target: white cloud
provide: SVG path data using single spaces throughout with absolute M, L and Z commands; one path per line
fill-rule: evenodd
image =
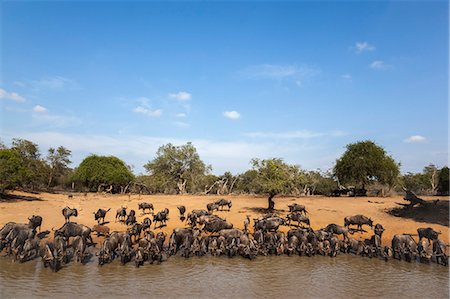
M 36 105 L 33 109 L 34 112 L 39 113 L 46 113 L 48 111 L 47 108 L 44 107 L 40 105 Z
M 187 117 L 186 113 L 177 113 L 175 116 L 179 118 L 183 118 Z
M 387 70 L 392 68 L 392 66 L 385 63 L 385 62 L 377 60 L 377 61 L 372 62 L 370 65 L 371 68 L 375 70 Z
M 329 132 L 323 133 L 319 132 L 315 132 L 307 130 L 296 130 L 298 131 L 275 132 L 251 132 L 243 134 L 248 137 L 255 138 L 281 139 L 308 139 L 327 136 L 335 137 L 339 137 L 348 135 L 348 133 L 344 131 L 336 130 Z
M 43 90 L 43 89 L 47 90 L 60 91 L 66 89 L 74 89 L 78 87 L 78 83 L 75 80 L 67 78 L 60 76 L 55 76 L 53 77 L 46 77 L 39 80 L 35 80 L 30 83 L 35 90 Z
M 356 42 L 355 47 L 355 49 L 356 53 L 360 53 L 366 51 L 372 51 L 376 49 L 375 46 L 371 45 L 367 42 Z
M 4 89 L 1 89 L 0 87 L 0 99 L 12 100 L 16 102 L 25 102 L 26 100 L 22 95 L 21 97 L 18 93 L 14 92 L 9 92 Z
M 185 127 L 190 127 L 190 124 L 185 122 L 177 121 L 176 120 L 175 125 L 179 127 L 183 127 L 187 128 Z
M 280 132 L 274 133 L 276 132 L 252 132 L 244 134 L 246 136 L 253 138 L 266 138 L 287 139 L 305 139 L 323 136 L 324 135 L 323 133 L 319 133 L 306 130 L 300 130 L 298 131 L 294 131 Z
M 423 136 L 418 135 L 415 135 L 411 136 L 404 140 L 404 142 L 409 143 L 426 143 L 427 141 L 427 139 Z
M 343 74 L 341 77 L 342 79 L 350 81 L 352 80 L 352 76 L 349 74 Z
M 223 116 L 225 116 L 225 117 L 230 119 L 235 120 L 239 119 L 241 115 L 240 114 L 239 112 L 232 110 L 234 111 L 227 111 L 223 112 Z
M 192 96 L 189 92 L 181 91 L 180 92 L 174 93 L 169 94 L 169 98 L 175 99 L 181 101 L 187 101 L 191 99 L 192 97 Z
M 151 110 L 151 109 L 140 106 L 138 106 L 132 110 L 133 112 L 143 114 L 152 117 L 159 117 L 162 115 L 162 111 L 161 109 Z
M 294 83 L 298 84 L 298 82 L 303 83 L 301 79 L 312 77 L 320 73 L 319 69 L 312 67 L 298 67 L 294 65 L 282 65 L 264 64 L 256 65 L 250 66 L 241 71 L 241 74 L 245 77 L 249 79 L 267 79 L 278 80 L 289 79 L 294 79 Z

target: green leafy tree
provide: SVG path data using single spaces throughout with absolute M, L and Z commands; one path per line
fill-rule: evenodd
M 201 181 L 200 179 L 210 171 L 210 166 L 207 166 L 201 159 L 195 147 L 189 141 L 187 144 L 179 146 L 175 146 L 171 143 L 161 146 L 156 153 L 156 158 L 153 160 L 148 162 L 144 167 L 151 176 L 155 176 L 164 185 L 166 190 L 177 190 L 177 193 L 183 194 L 189 191 L 194 192 L 204 187 L 200 185 Z
M 448 196 L 449 194 L 449 179 L 450 181 L 449 174 L 449 167 L 446 166 L 442 168 L 439 173 L 437 190 L 439 195 Z
M 70 169 L 69 169 L 68 165 L 71 163 L 70 159 L 71 151 L 60 145 L 56 150 L 54 148 L 50 148 L 46 159 L 49 167 L 49 173 L 47 187 L 50 187 L 54 181 L 66 176 Z
M 81 162 L 78 168 L 75 169 L 72 179 L 77 182 L 81 183 L 90 190 L 96 189 L 97 190 L 104 185 L 109 186 L 111 192 L 122 192 L 128 183 L 132 181 L 134 177 L 129 168 L 121 159 L 113 156 L 106 156 L 90 155 Z
M 256 182 L 256 179 L 258 175 L 258 171 L 254 169 L 252 169 L 238 175 L 239 179 L 237 180 L 235 190 L 242 193 L 259 193 L 258 187 L 259 187 Z
M 30 141 L 22 139 L 16 139 L 16 138 L 12 140 L 12 145 L 11 149 L 19 154 L 21 158 L 21 163 L 25 170 L 23 174 L 22 181 L 21 185 L 29 187 L 34 190 L 37 186 L 44 186 L 46 182 L 46 176 L 48 172 L 48 168 L 42 159 L 41 159 L 38 145 Z
M 292 186 L 295 182 L 293 180 L 293 172 L 292 166 L 285 163 L 282 159 L 278 158 L 274 158 L 265 160 L 255 159 L 251 161 L 253 168 L 257 174 L 254 182 L 259 190 L 263 193 L 268 194 L 268 210 L 273 210 L 275 205 L 273 198 L 278 194 L 286 192 L 291 190 Z
M 8 149 L 0 149 L 0 194 L 4 194 L 6 190 L 20 186 L 24 177 L 26 170 L 23 166 L 22 161 L 20 154 L 16 151 Z
M 371 141 L 361 141 L 347 145 L 347 150 L 336 162 L 334 169 L 335 176 L 339 179 L 340 183 L 360 185 L 363 189 L 372 182 L 377 181 L 388 186 L 393 187 L 397 181 L 399 174 L 399 165 L 393 158 L 388 155 L 383 148 Z

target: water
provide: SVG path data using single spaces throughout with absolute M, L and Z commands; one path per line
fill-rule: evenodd
M 392 260 L 388 262 L 378 259 L 371 259 L 345 255 L 341 255 L 336 258 L 318 256 L 314 257 L 283 256 L 259 257 L 252 262 L 241 258 L 214 257 L 196 257 L 188 259 L 173 257 L 160 265 L 151 265 L 135 268 L 133 263 L 123 266 L 117 261 L 101 267 L 96 264 L 96 259 L 85 265 L 71 263 L 56 273 L 43 267 L 41 262 L 37 260 L 22 264 L 12 262 L 6 258 L 0 258 L 0 298 L 18 298 L 38 296 L 56 298 L 75 298 L 80 296 L 98 298 L 110 297 L 179 298 L 246 298 L 251 297 L 280 298 L 371 298 L 375 297 L 392 298 L 449 298 L 449 268 L 433 264 L 429 265 Z

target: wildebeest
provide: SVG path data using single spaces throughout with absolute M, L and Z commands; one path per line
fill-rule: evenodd
M 19 256 L 19 260 L 20 262 L 24 262 L 33 259 L 39 255 L 39 245 L 40 239 L 38 238 L 30 238 L 25 241 L 25 242 L 23 246 L 22 251 Z
M 284 219 L 281 218 L 276 216 L 272 216 L 272 217 L 265 218 L 261 220 L 255 220 L 254 229 L 255 230 L 261 230 L 265 232 L 270 231 L 277 231 L 280 225 L 284 225 L 285 223 Z
M 73 222 L 66 222 L 61 228 L 57 229 L 54 233 L 55 237 L 59 235 L 62 236 L 68 241 L 70 237 L 73 237 L 80 236 L 84 238 L 91 243 L 93 243 L 91 236 L 91 229 L 88 227 L 84 225 Z
M 134 210 L 130 210 L 130 213 L 128 215 L 126 221 L 125 219 L 125 224 L 128 225 L 132 225 L 136 223 L 136 219 L 135 212 Z
M 40 249 L 40 255 L 42 259 L 44 267 L 48 267 L 48 266 L 55 272 L 57 272 L 61 266 L 63 256 L 58 256 L 57 252 L 53 243 L 49 242 L 47 242 L 44 246 L 44 247 Z
M 145 211 L 146 210 L 148 209 L 149 211 L 148 213 L 155 211 L 154 210 L 153 204 L 151 203 L 143 202 L 138 204 L 138 210 L 142 210 L 142 213 L 145 214 L 146 214 Z
M 105 220 L 106 213 L 110 211 L 110 207 L 108 210 L 101 209 L 101 208 L 97 210 L 98 211 L 93 213 L 94 215 L 95 220 L 100 224 L 101 219 L 102 220 L 102 224 L 103 222 L 104 224 Z
M 209 221 L 204 224 L 203 230 L 211 233 L 218 232 L 224 229 L 229 229 L 233 228 L 233 224 L 222 220 L 220 219 L 214 219 L 216 220 Z
M 433 254 L 436 258 L 436 263 L 440 264 L 445 266 L 448 265 L 448 258 L 446 254 L 446 246 L 443 241 L 438 239 L 434 239 L 433 242 Z
M 220 199 L 214 202 L 218 207 L 219 205 L 220 210 L 223 210 L 223 207 L 228 206 L 228 210 L 229 212 L 232 206 L 232 202 L 229 200 L 225 199 L 221 198 L 223 199 Z
M 32 216 L 28 218 L 29 222 L 28 224 L 29 228 L 33 229 L 37 229 L 39 226 L 39 232 L 41 231 L 41 227 L 43 219 L 41 216 L 37 215 L 32 215 Z
M 405 259 L 405 260 L 410 261 L 414 258 L 417 251 L 417 245 L 413 238 L 408 234 L 398 234 L 393 237 L 392 241 L 392 245 L 393 257 L 397 259 L 402 259 L 402 255 Z
M 184 205 L 181 205 L 177 206 L 177 207 L 180 213 L 180 217 L 183 217 L 186 211 L 186 207 Z
M 376 224 L 374 229 L 374 233 L 380 237 L 381 238 L 383 233 L 385 230 L 381 224 Z
M 301 224 L 299 223 L 304 223 L 310 226 L 310 221 L 308 217 L 298 212 L 294 212 L 287 215 L 286 218 L 288 220 L 288 224 L 289 226 L 291 225 L 291 221 L 294 221 L 298 223 L 299 226 Z
M 151 228 L 151 226 L 152 222 L 150 218 L 147 217 L 143 219 L 142 226 L 142 230 L 144 230 L 144 231 Z
M 210 213 L 216 210 L 218 211 L 219 207 L 216 203 L 208 203 L 206 207 L 207 207 L 208 212 L 210 212 Z
M 289 211 L 291 213 L 297 212 L 306 214 L 308 213 L 304 205 L 300 205 L 300 204 L 295 203 L 291 205 L 288 205 Z
M 77 262 L 84 263 L 85 258 L 88 254 L 86 251 L 87 243 L 86 245 L 86 240 L 80 236 L 76 236 L 73 240 L 72 245 L 73 250 L 76 261 Z
M 67 206 L 66 207 L 62 209 L 62 213 L 65 218 L 65 223 L 70 222 L 70 217 L 76 217 L 78 216 L 78 212 L 76 208 L 72 209 Z
M 419 241 L 423 238 L 429 239 L 428 240 L 429 242 L 434 240 L 438 239 L 438 236 L 440 233 L 434 230 L 430 227 L 426 228 L 418 228 L 417 230 L 419 237 Z
M 191 246 L 191 242 L 195 238 L 196 238 L 199 233 L 199 231 L 191 228 L 175 228 L 172 233 L 170 237 L 169 246 L 170 254 L 174 255 L 175 254 L 176 254 L 182 245 L 187 245 Z
M 121 221 L 125 221 L 125 220 L 127 216 L 126 207 L 122 207 L 118 209 L 117 209 L 116 213 L 116 217 L 115 218 L 117 223 L 117 220 Z
M 345 227 L 334 224 L 329 224 L 324 230 L 331 233 L 339 235 L 343 235 L 344 239 L 347 240 L 348 240 L 348 229 Z
M 359 214 L 358 215 L 352 216 L 348 216 L 344 218 L 344 225 L 345 227 L 349 227 L 351 225 L 357 225 L 357 229 L 362 230 L 362 225 L 368 225 L 371 227 L 373 227 L 373 221 L 369 218 L 363 215 Z
M 140 237 L 142 230 L 142 225 L 138 223 L 134 223 L 132 227 L 127 230 L 127 231 L 131 238 L 134 236 L 134 242 L 137 242 L 140 238 Z
M 95 232 L 97 236 L 108 236 L 110 231 L 110 228 L 108 226 L 104 225 L 100 225 L 98 224 L 99 225 L 94 225 L 92 229 L 92 232 Z
M 166 207 L 163 211 L 159 211 L 155 216 L 154 214 L 153 221 L 155 225 L 155 230 L 157 222 L 160 222 L 160 227 L 161 227 L 165 224 L 168 219 L 169 210 Z

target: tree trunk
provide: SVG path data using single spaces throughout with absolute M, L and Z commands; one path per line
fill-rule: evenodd
M 179 180 L 177 183 L 177 186 L 179 190 L 179 194 L 185 194 L 185 189 L 187 181 L 185 180 L 181 181 L 183 180 Z
M 275 195 L 274 194 L 270 194 L 268 198 L 268 209 L 266 210 L 271 211 L 275 210 L 274 209 L 275 201 L 274 203 L 273 199 Z

